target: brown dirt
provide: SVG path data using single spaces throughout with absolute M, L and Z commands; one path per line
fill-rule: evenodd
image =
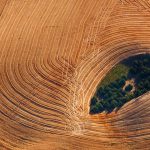
M 135 90 L 136 89 L 135 84 L 135 79 L 133 78 L 131 79 L 126 81 L 124 86 L 123 89 L 124 91 L 126 87 L 126 86 L 130 84 L 130 86 L 131 84 L 133 88 L 132 89 L 130 92 L 131 93 L 133 93 Z
M 0 90 L 0 150 L 97 150 L 101 149 L 106 150 L 132 150 L 137 149 L 148 150 L 150 141 L 150 92 L 134 101 L 128 103 L 116 113 L 105 115 L 104 114 L 92 116 L 89 115 L 89 102 L 96 89 L 96 87 L 100 81 L 113 66 L 121 60 L 130 56 L 143 53 L 150 52 L 150 2 L 146 0 L 48 0 L 0 0 Z

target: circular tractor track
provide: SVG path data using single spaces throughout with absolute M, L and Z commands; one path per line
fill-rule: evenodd
M 26 0 L 22 1 L 16 0 L 1 0 L 0 3 L 0 149 L 4 150 L 97 150 L 101 149 L 108 150 L 132 150 L 136 149 L 149 150 L 150 140 L 150 94 L 149 92 L 125 104 L 117 113 L 113 112 L 107 115 L 103 113 L 96 115 L 89 115 L 89 108 L 90 100 L 96 90 L 97 85 L 112 67 L 122 60 L 131 56 L 150 52 L 150 3 L 146 0 L 56 0 Z

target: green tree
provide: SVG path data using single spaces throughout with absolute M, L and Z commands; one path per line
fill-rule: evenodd
M 95 98 L 94 96 L 91 100 L 91 105 L 95 105 L 97 102 L 96 96 Z
M 130 92 L 133 88 L 134 87 L 130 84 L 125 87 L 125 91 Z

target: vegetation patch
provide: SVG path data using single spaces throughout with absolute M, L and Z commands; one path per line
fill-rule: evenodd
M 102 87 L 108 85 L 112 82 L 118 79 L 122 76 L 127 76 L 129 71 L 129 67 L 121 63 L 117 64 L 114 68 L 112 68 L 111 72 L 110 70 L 106 76 L 99 85 L 98 87 Z
M 130 57 L 129 58 L 124 60 L 115 66 L 102 81 L 98 86 L 96 91 L 92 99 L 91 98 L 90 111 L 91 114 L 95 114 L 103 112 L 103 111 L 108 112 L 112 112 L 115 108 L 119 108 L 121 107 L 127 102 L 137 97 L 142 95 L 150 90 L 150 54 L 143 54 L 145 55 L 141 55 Z

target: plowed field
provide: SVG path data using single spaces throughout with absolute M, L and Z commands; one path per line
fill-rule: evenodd
M 89 108 L 90 100 L 94 93 L 98 84 L 111 68 L 120 61 L 130 56 L 145 53 L 150 53 L 150 1 L 146 0 L 0 0 L 0 150 L 149 150 L 150 140 L 150 94 L 149 92 L 123 106 L 117 113 L 93 115 L 89 115 Z

